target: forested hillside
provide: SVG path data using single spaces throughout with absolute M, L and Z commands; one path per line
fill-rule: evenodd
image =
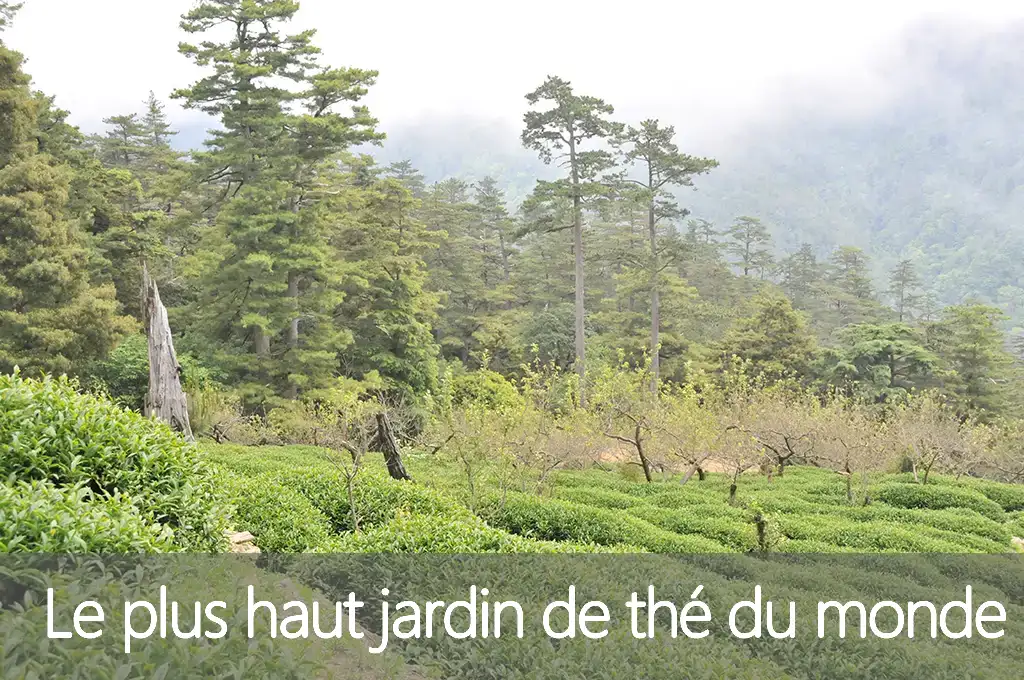
M 807 102 L 793 103 L 784 115 L 770 115 L 748 127 L 716 153 L 722 167 L 701 180 L 698 193 L 681 193 L 682 203 L 723 230 L 739 214 L 760 216 L 770 228 L 778 251 L 794 251 L 807 242 L 823 258 L 838 244 L 861 246 L 874 260 L 870 271 L 877 285 L 884 286 L 887 272 L 901 259 L 912 259 L 925 285 L 945 305 L 976 298 L 1003 308 L 1018 326 L 1024 313 L 1024 235 L 1023 153 L 1018 140 L 1024 105 L 1020 87 L 1024 65 L 1019 46 L 1024 27 L 1014 24 L 998 32 L 978 34 L 941 23 L 923 23 L 905 34 L 895 59 L 886 64 L 891 93 L 881 102 L 844 116 Z M 431 180 L 494 173 L 517 201 L 528 193 L 520 178 L 545 171 L 543 166 L 509 142 L 514 132 L 468 119 L 450 123 L 431 120 L 398 128 L 380 153 L 386 159 L 413 158 Z M 504 137 L 481 138 L 485 129 L 504 133 Z M 694 132 L 683 129 L 682 137 L 693 140 Z

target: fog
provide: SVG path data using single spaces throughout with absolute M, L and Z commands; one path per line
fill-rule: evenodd
M 620 120 L 656 117 L 677 125 L 689 150 L 710 153 L 756 123 L 808 111 L 847 116 L 864 114 L 886 105 L 913 73 L 905 35 L 910 27 L 924 23 L 957 27 L 946 39 L 978 38 L 1024 16 L 1024 3 L 981 0 L 969 3 L 942 0 L 868 1 L 842 7 L 820 2 L 670 2 L 622 3 L 526 0 L 501 4 L 445 0 L 429 3 L 392 0 L 370 3 L 304 0 L 294 29 L 315 27 L 328 64 L 379 69 L 381 75 L 367 102 L 387 132 L 436 121 L 472 118 L 491 130 L 507 130 L 513 143 L 525 105 L 523 95 L 552 73 L 573 81 L 579 91 L 600 96 L 616 106 Z M 37 87 L 56 97 L 85 131 L 99 131 L 103 117 L 135 110 L 151 89 L 163 98 L 196 78 L 198 72 L 175 48 L 186 36 L 177 26 L 178 16 L 194 3 L 190 0 L 29 0 L 4 39 L 26 55 Z M 209 122 L 203 115 L 170 105 L 171 116 L 192 141 Z

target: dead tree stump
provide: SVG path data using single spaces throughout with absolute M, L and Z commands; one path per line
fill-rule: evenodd
M 154 416 L 167 423 L 189 441 L 194 441 L 189 419 L 186 396 L 181 384 L 181 368 L 176 356 L 166 308 L 161 301 L 157 285 L 148 275 L 148 269 L 143 265 L 143 297 L 148 343 L 148 351 L 150 371 L 148 392 L 145 411 L 146 416 Z
M 378 413 L 376 417 L 378 428 L 375 445 L 384 455 L 389 474 L 393 479 L 403 481 L 412 481 L 403 464 L 397 439 L 387 413 Z

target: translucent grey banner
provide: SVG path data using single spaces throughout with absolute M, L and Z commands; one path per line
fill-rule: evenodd
M 0 677 L 6 678 L 558 678 L 1019 678 L 1024 667 L 1024 562 L 1020 556 L 692 556 L 608 555 L 549 556 L 329 555 L 313 556 L 237 555 L 229 556 L 92 557 L 74 556 L 0 557 Z

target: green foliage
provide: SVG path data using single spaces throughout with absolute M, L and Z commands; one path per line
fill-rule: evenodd
M 131 499 L 119 493 L 108 496 L 98 496 L 83 485 L 57 487 L 47 481 L 37 481 L 0 484 L 0 553 L 24 552 L 71 553 L 164 553 L 177 551 L 170 528 L 145 517 Z
M 519 394 L 515 386 L 500 374 L 487 370 L 479 370 L 454 376 L 451 381 L 451 397 L 453 406 L 460 406 L 472 403 L 480 404 L 491 410 L 499 410 L 504 408 L 515 407 L 521 403 Z
M 92 269 L 87 236 L 72 211 L 72 169 L 40 148 L 39 118 L 44 107 L 30 92 L 28 77 L 21 70 L 22 57 L 0 44 L 0 106 L 3 122 L 0 126 L 0 222 L 3 226 L 0 241 L 0 372 L 10 372 L 17 366 L 26 371 L 76 372 L 85 368 L 89 362 L 104 355 L 131 326 L 130 320 L 119 315 L 113 287 L 103 283 Z
M 65 378 L 37 381 L 15 376 L 0 376 L 0 477 L 49 482 L 61 487 L 88 486 L 99 499 L 125 494 L 146 519 L 171 528 L 176 545 L 196 551 L 218 551 L 224 544 L 225 513 L 206 465 L 201 461 L 197 450 L 165 425 L 120 408 L 103 398 L 78 393 L 73 382 Z
M 751 523 L 729 518 L 708 516 L 701 512 L 701 508 L 692 506 L 686 509 L 671 509 L 640 506 L 629 509 L 629 513 L 654 525 L 678 534 L 689 535 L 697 534 L 718 542 L 735 550 L 750 552 L 757 550 L 759 546 L 755 527 Z
M 614 511 L 555 500 L 548 500 L 517 494 L 511 494 L 504 498 L 490 497 L 482 505 L 481 514 L 489 523 L 517 534 L 544 540 L 577 542 L 604 545 L 631 544 L 654 552 L 669 553 L 707 553 L 730 552 L 725 545 L 710 539 L 694 535 L 682 535 L 656 527 L 648 522 Z
M 949 508 L 965 508 L 974 510 L 991 519 L 1001 520 L 1004 514 L 1001 506 L 981 493 L 964 488 L 959 488 L 938 484 L 909 484 L 887 483 L 875 488 L 872 495 L 877 500 L 896 507 L 939 510 Z
M 145 337 L 140 335 L 130 335 L 124 339 L 101 361 L 96 363 L 89 373 L 88 379 L 90 386 L 95 386 L 110 396 L 119 404 L 140 412 L 144 409 L 149 387 L 149 366 L 148 343 Z M 209 372 L 198 361 L 188 354 L 183 354 L 178 356 L 182 370 L 181 377 L 182 383 L 187 391 L 201 390 L 210 387 L 211 380 Z
M 871 401 L 883 401 L 901 398 L 913 389 L 925 387 L 939 367 L 939 358 L 926 348 L 924 335 L 912 326 L 901 324 L 860 324 L 847 327 L 838 332 L 839 347 L 829 361 L 827 377 L 830 383 L 859 397 Z
M 238 475 L 223 471 L 218 481 L 224 487 L 226 496 L 234 503 L 233 519 L 236 530 L 252 532 L 256 544 L 262 552 L 281 553 L 309 553 L 333 547 L 330 521 L 299 492 L 276 481 L 269 475 Z
M 754 299 L 754 315 L 738 320 L 721 342 L 720 353 L 725 358 L 737 357 L 750 365 L 749 369 L 753 376 L 773 380 L 807 375 L 816 349 L 814 338 L 808 331 L 801 315 L 793 309 L 789 300 L 776 294 L 764 293 Z

